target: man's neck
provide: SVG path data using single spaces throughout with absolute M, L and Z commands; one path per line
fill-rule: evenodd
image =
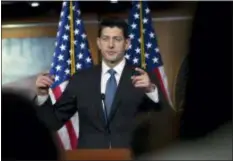
M 124 58 L 123 58 L 118 61 L 114 62 L 110 62 L 106 61 L 103 59 L 102 62 L 103 60 L 108 67 L 113 68 L 123 61 Z

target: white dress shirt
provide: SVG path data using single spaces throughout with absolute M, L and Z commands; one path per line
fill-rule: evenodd
M 108 70 L 110 69 L 109 65 L 108 67 L 104 61 L 102 61 L 102 66 L 101 83 L 101 93 L 104 94 L 105 94 L 106 86 L 108 80 L 110 76 L 110 73 L 109 75 Z M 113 68 L 116 72 L 115 76 L 116 78 L 117 84 L 118 86 L 123 70 L 126 63 L 126 61 L 124 58 L 120 63 Z M 159 101 L 158 92 L 157 86 L 152 92 L 146 94 L 150 99 L 156 103 Z M 47 95 L 45 96 L 39 96 L 37 97 L 37 101 L 38 105 L 40 105 L 44 103 L 47 99 L 48 97 Z
M 108 80 L 110 77 L 110 73 L 109 75 L 108 70 L 110 69 L 109 65 L 108 67 L 104 61 L 102 61 L 102 66 L 101 83 L 101 93 L 104 94 L 105 94 L 106 86 Z M 124 58 L 120 63 L 113 68 L 116 72 L 115 76 L 117 83 L 118 86 L 124 67 L 126 63 L 126 61 Z M 159 101 L 158 92 L 157 88 L 155 88 L 153 92 L 147 93 L 146 94 L 150 99 L 156 103 Z

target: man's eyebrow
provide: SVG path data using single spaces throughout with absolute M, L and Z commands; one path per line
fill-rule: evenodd
M 122 38 L 124 36 L 112 36 L 115 38 Z M 102 37 L 111 37 L 108 35 L 102 35 Z

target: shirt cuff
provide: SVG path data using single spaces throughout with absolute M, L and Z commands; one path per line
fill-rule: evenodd
M 159 102 L 158 90 L 159 89 L 155 86 L 154 90 L 151 92 L 145 94 L 154 102 L 157 103 Z
M 39 95 L 38 95 L 36 99 L 36 102 L 38 106 L 43 105 L 41 104 L 45 103 L 48 98 L 48 95 L 43 96 Z

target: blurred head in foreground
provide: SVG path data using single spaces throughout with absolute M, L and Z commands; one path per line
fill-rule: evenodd
M 2 94 L 2 154 L 2 159 L 13 160 L 28 160 L 26 159 L 33 160 L 58 160 L 60 156 L 58 148 L 57 143 L 54 136 L 50 132 L 38 119 L 34 110 L 34 104 L 26 98 L 22 96 L 12 92 L 8 91 L 3 91 Z

